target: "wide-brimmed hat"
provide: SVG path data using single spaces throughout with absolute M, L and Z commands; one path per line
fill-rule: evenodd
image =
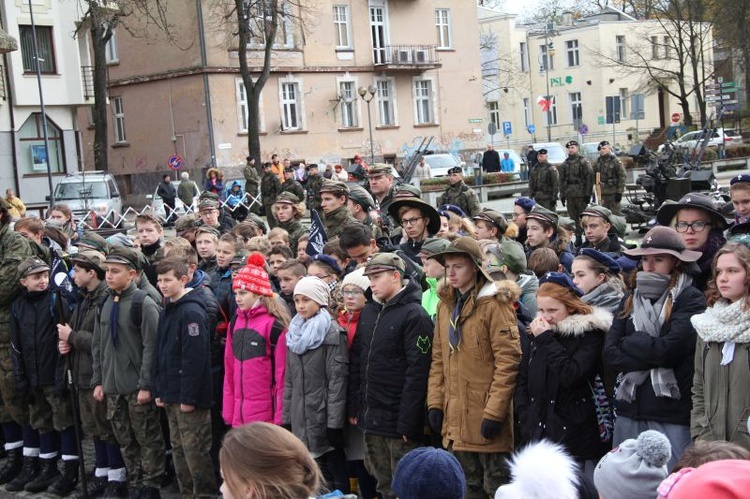
M 418 209 L 424 216 L 428 217 L 429 221 L 427 227 L 429 234 L 435 234 L 440 231 L 441 225 L 440 215 L 436 209 L 431 205 L 419 198 L 413 197 L 402 198 L 394 199 L 388 207 L 388 213 L 395 221 L 400 222 L 399 215 L 400 208 L 406 206 L 412 208 Z
M 695 262 L 702 256 L 701 252 L 686 249 L 685 245 L 676 230 L 670 227 L 660 226 L 656 226 L 646 233 L 639 248 L 622 251 L 625 255 L 638 257 L 647 255 L 666 254 L 674 256 L 684 262 Z
M 463 255 L 469 257 L 473 262 L 477 268 L 489 282 L 495 281 L 483 267 L 483 256 L 481 248 L 477 241 L 472 237 L 466 235 L 455 240 L 443 251 L 428 257 L 437 260 L 441 265 L 445 266 L 445 260 L 448 256 L 457 255 Z
M 661 206 L 658 211 L 656 217 L 658 224 L 666 226 L 670 225 L 672 221 L 680 210 L 687 208 L 698 209 L 705 211 L 710 215 L 713 224 L 713 228 L 723 230 L 727 228 L 728 224 L 724 216 L 714 205 L 710 197 L 701 193 L 689 193 L 681 198 L 677 203 L 666 204 Z

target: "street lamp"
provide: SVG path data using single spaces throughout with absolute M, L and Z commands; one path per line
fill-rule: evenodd
M 372 165 L 374 162 L 374 146 L 372 130 L 371 115 L 371 108 L 370 110 L 371 102 L 375 97 L 377 89 L 374 85 L 370 85 L 367 87 L 362 86 L 358 88 L 358 93 L 363 100 L 367 103 L 367 110 L 368 124 L 370 144 L 370 164 Z

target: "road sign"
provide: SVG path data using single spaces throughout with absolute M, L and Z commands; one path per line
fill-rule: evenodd
M 722 101 L 722 105 L 733 104 L 738 104 L 739 102 L 739 100 L 737 99 L 732 99 L 730 100 Z
M 487 129 L 488 133 L 492 136 L 496 134 L 497 132 L 497 126 L 494 122 L 490 122 L 488 125 Z
M 183 161 L 183 160 L 180 155 L 174 154 L 169 157 L 168 161 L 168 165 L 170 169 L 174 170 L 178 170 L 182 167 Z
M 720 85 L 723 89 L 734 88 L 736 87 L 736 82 L 724 82 Z
M 502 122 L 503 134 L 506 135 L 511 135 L 512 133 L 512 126 L 511 122 L 507 121 L 503 121 L 505 122 Z
M 680 121 L 681 115 L 680 113 L 673 113 L 671 116 L 671 120 L 673 123 L 677 123 Z
M 579 130 L 581 135 L 585 135 L 588 133 L 589 129 L 587 125 L 586 124 L 582 124 Z
M 477 119 L 469 119 L 468 122 L 472 124 L 481 123 L 483 122 L 483 119 L 479 118 L 475 118 Z
M 527 129 L 528 133 L 533 134 L 535 133 L 536 129 L 534 124 L 529 124 L 527 127 Z

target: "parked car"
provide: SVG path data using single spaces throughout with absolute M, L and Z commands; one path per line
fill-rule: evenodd
M 451 154 L 428 154 L 424 156 L 425 161 L 430 167 L 432 177 L 439 177 L 448 175 L 448 170 L 459 165 L 463 169 L 464 165 L 456 157 Z
M 67 205 L 71 210 L 75 218 L 85 218 L 92 210 L 99 217 L 106 217 L 113 223 L 117 220 L 122 210 L 122 198 L 113 175 L 99 171 L 69 173 L 59 181 L 55 188 L 52 199 L 55 204 L 59 203 Z
M 560 143 L 552 142 L 547 143 L 536 143 L 532 144 L 535 151 L 539 151 L 541 149 L 547 149 L 548 153 L 548 162 L 553 165 L 558 166 L 564 162 L 568 155 L 566 151 Z
M 146 195 L 146 199 L 151 199 L 151 204 L 152 212 L 164 219 L 166 219 L 168 215 L 166 212 L 163 200 L 158 194 L 158 185 L 155 189 L 153 194 Z M 198 187 L 198 194 L 194 197 L 193 205 L 188 211 L 178 196 L 175 200 L 175 211 L 178 217 L 190 212 L 194 212 L 197 207 L 198 197 L 201 192 L 200 187 Z M 180 180 L 172 180 L 171 182 L 175 189 L 176 192 L 181 182 Z
M 727 146 L 743 144 L 743 139 L 740 133 L 733 129 L 718 128 L 712 132 L 706 147 L 717 147 L 721 144 Z M 699 140 L 703 134 L 702 130 L 697 131 L 688 132 L 672 142 L 675 147 L 679 150 L 690 150 L 694 149 L 698 146 Z M 659 153 L 663 152 L 665 145 L 663 144 L 656 149 Z
M 513 161 L 514 165 L 513 173 L 519 174 L 522 170 L 522 166 L 525 162 L 517 152 L 513 150 L 509 149 L 496 149 L 500 156 L 501 162 L 504 157 L 505 153 L 509 154 L 509 158 Z

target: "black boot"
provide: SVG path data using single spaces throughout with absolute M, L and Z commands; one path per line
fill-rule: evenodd
M 79 459 L 75 459 L 73 460 L 64 460 L 62 474 L 49 488 L 49 492 L 58 496 L 64 497 L 71 493 L 75 488 L 78 482 L 79 463 L 80 463 Z
M 143 496 L 141 496 L 142 492 L 142 487 L 143 486 L 139 485 L 138 486 L 129 488 L 128 493 L 128 498 L 131 499 L 139 499 Z
M 58 480 L 61 476 L 57 466 L 57 458 L 50 459 L 40 459 L 41 471 L 35 479 L 27 483 L 24 488 L 25 491 L 33 493 L 43 492 L 51 485 Z
M 39 464 L 39 458 L 35 457 L 23 456 L 23 463 L 21 472 L 12 480 L 5 485 L 5 490 L 11 492 L 16 492 L 24 490 L 25 485 L 35 479 L 38 475 L 40 471 Z
M 109 482 L 108 481 L 108 476 L 98 477 L 94 476 L 87 477 L 86 496 L 89 498 L 96 498 L 102 496 L 107 488 Z M 76 495 L 77 499 L 81 499 L 85 496 L 82 492 Z
M 160 499 L 160 492 L 159 488 L 144 485 L 141 489 L 140 499 Z
M 23 464 L 22 448 L 21 447 L 13 449 L 7 451 L 7 455 L 8 457 L 6 462 L 2 469 L 0 469 L 0 485 L 5 484 L 17 477 L 22 470 Z
M 102 498 L 107 499 L 123 499 L 128 497 L 128 493 L 127 482 L 113 481 L 109 481 L 105 490 L 103 494 L 102 493 Z

